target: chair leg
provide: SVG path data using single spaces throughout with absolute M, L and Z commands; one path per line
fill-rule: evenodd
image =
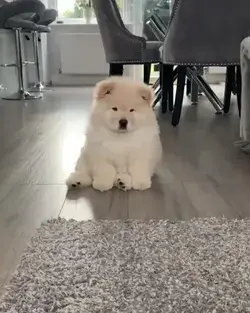
M 167 95 L 168 93 L 165 74 L 167 65 L 163 64 L 161 64 L 160 73 L 160 77 L 161 95 L 161 110 L 163 114 L 167 112 Z
M 224 113 L 228 113 L 230 109 L 231 100 L 231 96 L 233 91 L 234 78 L 235 74 L 235 67 L 233 66 L 228 66 L 226 70 L 226 79 L 224 95 L 224 107 L 223 109 Z
M 122 76 L 123 74 L 123 64 L 117 63 L 111 63 L 110 65 L 109 72 L 109 76 Z
M 177 126 L 179 124 L 181 113 L 183 101 L 184 91 L 185 85 L 186 71 L 186 67 L 184 66 L 178 66 L 178 70 L 177 85 L 176 95 L 174 109 L 172 117 L 172 124 L 173 126 Z
M 236 71 L 236 87 L 237 99 L 238 107 L 239 117 L 241 117 L 241 98 L 242 88 L 242 84 L 241 67 L 239 66 L 237 66 Z
M 161 106 L 162 112 L 163 114 L 167 112 L 168 106 L 171 111 L 172 101 L 170 100 L 171 94 L 174 92 L 170 89 L 173 89 L 173 67 L 172 65 L 162 64 L 161 66 L 160 77 L 162 93 Z M 169 94 L 170 92 L 170 96 Z
M 191 82 L 187 77 L 186 86 L 186 95 L 189 96 L 191 92 Z
M 168 67 L 167 74 L 167 86 L 168 92 L 167 97 L 168 109 L 171 113 L 173 110 L 173 106 L 174 88 L 173 84 L 174 82 L 173 66 L 169 65 Z
M 236 73 L 237 67 L 234 67 L 234 70 L 232 76 L 232 92 L 235 96 L 237 93 L 236 78 Z
M 196 84 L 194 80 L 192 80 L 191 83 L 191 103 L 195 105 L 196 104 L 198 103 L 199 89 L 198 85 Z
M 144 66 L 144 71 L 143 76 L 144 76 L 143 80 L 145 84 L 149 84 L 150 82 L 151 67 L 151 63 L 145 63 Z

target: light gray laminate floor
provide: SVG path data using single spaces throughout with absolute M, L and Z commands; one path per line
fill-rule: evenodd
M 124 192 L 116 190 L 106 193 L 100 193 L 90 189 L 70 192 L 67 196 L 64 180 L 73 167 L 80 149 L 84 142 L 84 136 L 90 108 L 92 89 L 64 88 L 45 95 L 44 99 L 28 102 L 0 101 L 0 291 L 13 271 L 27 242 L 41 222 L 53 217 L 61 216 L 66 218 L 85 219 L 188 219 L 194 217 L 221 216 L 231 217 L 250 217 L 250 158 L 232 145 L 238 138 L 238 128 L 239 120 L 236 111 L 226 116 L 216 116 L 212 107 L 205 98 L 201 100 L 198 106 L 191 106 L 188 99 L 185 100 L 185 106 L 179 127 L 173 128 L 170 124 L 170 116 L 159 116 L 164 152 L 164 159 L 159 176 L 155 178 L 152 189 L 144 192 Z M 221 93 L 224 89 L 217 87 L 217 92 Z

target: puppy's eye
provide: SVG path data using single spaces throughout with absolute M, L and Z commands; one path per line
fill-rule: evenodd
M 134 109 L 130 109 L 130 112 L 134 112 L 135 110 Z
M 115 107 L 112 108 L 113 111 L 117 111 L 118 109 Z
M 105 94 L 105 95 L 110 94 L 111 94 L 111 91 L 109 90 L 107 90 Z

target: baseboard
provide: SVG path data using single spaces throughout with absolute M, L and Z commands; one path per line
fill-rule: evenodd
M 106 75 L 69 75 L 60 74 L 56 75 L 53 75 L 51 80 L 50 85 L 55 86 L 94 86 L 95 84 L 101 80 L 105 79 L 108 76 Z
M 58 75 L 53 75 L 52 79 L 49 85 L 56 86 L 93 86 L 98 82 L 103 79 L 104 79 L 108 76 L 103 74 L 97 75 L 73 75 L 56 74 Z M 221 82 L 225 82 L 225 74 L 223 73 L 207 73 L 205 76 L 206 81 L 211 84 L 220 84 Z M 152 81 L 154 81 L 154 78 L 152 78 Z
M 205 76 L 205 80 L 210 84 L 219 84 L 223 82 L 225 82 L 225 74 L 223 73 L 207 73 Z

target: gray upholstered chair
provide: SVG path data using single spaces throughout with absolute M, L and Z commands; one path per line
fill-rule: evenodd
M 240 58 L 240 44 L 243 38 L 250 34 L 250 0 L 241 0 L 237 1 L 233 0 L 175 0 L 170 23 L 167 34 L 164 41 L 162 52 L 162 59 L 166 72 L 172 72 L 168 69 L 178 64 L 178 77 L 177 90 L 175 104 L 173 113 L 172 124 L 177 125 L 179 121 L 181 112 L 185 79 L 186 73 L 198 83 L 216 109 L 219 114 L 223 111 L 223 104 L 199 75 L 196 75 L 195 68 L 202 66 L 238 66 L 239 70 Z M 238 80 L 238 92 L 240 92 L 240 83 Z M 229 91 L 226 88 L 225 92 Z
M 123 75 L 123 66 L 126 65 L 136 64 L 157 63 L 160 61 L 159 47 L 163 44 L 158 41 L 148 41 L 143 37 L 137 36 L 131 33 L 124 25 L 115 0 L 92 0 L 93 6 L 97 19 L 103 43 L 107 63 L 110 63 L 110 75 Z

